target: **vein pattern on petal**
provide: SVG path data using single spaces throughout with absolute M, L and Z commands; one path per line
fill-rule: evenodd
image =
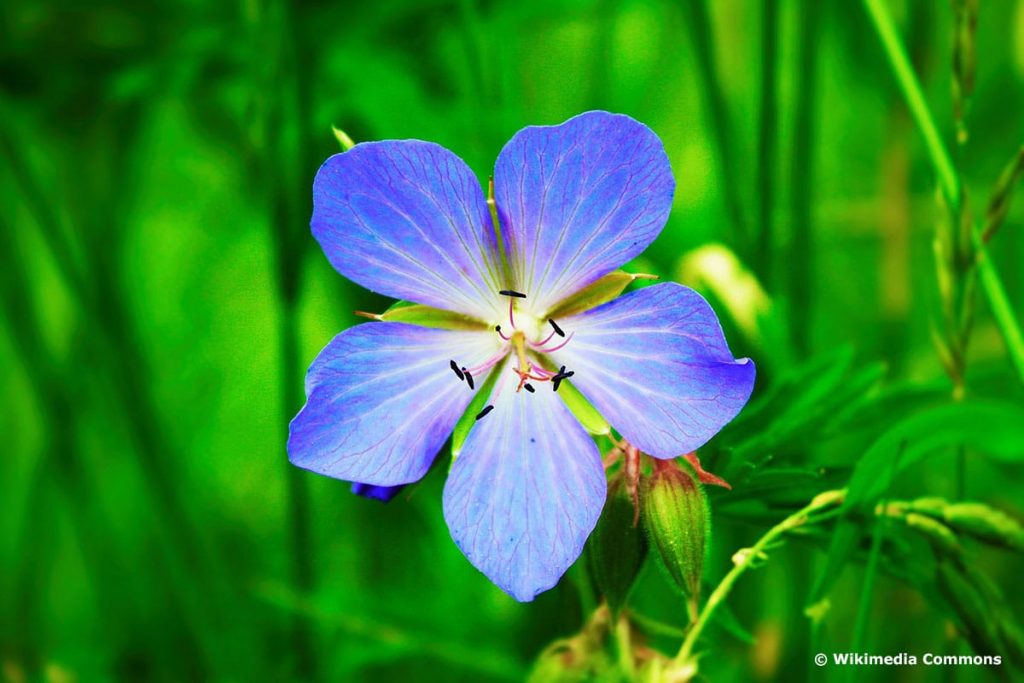
M 495 197 L 513 273 L 521 290 L 528 293 L 538 314 L 638 255 L 657 237 L 669 216 L 675 185 L 667 156 L 660 140 L 649 128 L 627 116 L 588 111 L 558 126 L 532 126 L 519 131 L 501 151 L 495 167 Z
M 504 366 L 490 403 L 495 407 L 475 425 L 449 475 L 444 494 L 444 514 L 454 540 L 472 564 L 506 592 L 523 602 L 554 586 L 579 555 L 600 514 L 605 498 L 606 482 L 597 446 L 553 391 L 515 392 L 515 376 Z
M 307 403 L 291 423 L 288 445 L 289 459 L 296 465 L 331 477 L 378 486 L 392 486 L 416 481 L 423 476 L 475 393 L 449 369 L 451 359 L 464 366 L 476 365 L 494 355 L 499 346 L 494 336 L 485 332 L 455 331 L 420 327 L 401 323 L 368 323 L 346 330 L 334 338 L 315 359 L 306 377 Z
M 572 381 L 619 433 L 648 454 L 665 459 L 688 453 L 703 445 L 741 410 L 753 389 L 756 368 L 750 359 L 734 360 L 713 310 L 698 293 L 672 282 L 643 288 L 585 313 L 565 319 L 563 325 L 576 331 L 574 342 L 551 356 L 576 371 Z
M 498 276 L 496 239 L 485 197 L 475 175 L 457 155 L 436 144 L 413 140 L 365 143 L 328 159 L 318 171 L 314 184 L 312 231 L 332 265 L 344 276 L 376 292 L 390 296 L 461 313 L 489 322 L 498 314 Z

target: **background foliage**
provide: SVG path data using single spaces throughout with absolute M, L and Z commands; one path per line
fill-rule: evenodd
M 889 6 L 964 194 L 961 203 L 938 200 L 936 163 L 913 121 L 868 11 L 873 2 L 382 0 L 374 3 L 6 0 L 0 7 L 0 427 L 0 678 L 12 681 L 522 680 L 548 642 L 578 632 L 597 602 L 582 562 L 534 604 L 515 604 L 474 570 L 451 543 L 439 511 L 444 465 L 388 506 L 354 497 L 346 485 L 289 468 L 284 449 L 287 422 L 301 403 L 302 374 L 315 353 L 360 310 L 382 310 L 389 303 L 348 283 L 331 270 L 308 233 L 311 180 L 320 162 L 338 149 L 332 124 L 358 140 L 420 137 L 453 148 L 485 179 L 503 142 L 524 124 L 555 123 L 593 107 L 627 113 L 653 127 L 666 144 L 680 188 L 664 234 L 635 267 L 697 286 L 717 303 L 735 353 L 757 359 L 759 387 L 748 411 L 700 454 L 706 466 L 732 482 L 733 492 L 711 491 L 715 533 L 704 575 L 710 588 L 729 570 L 730 556 L 823 490 L 849 485 L 858 502 L 771 551 L 763 569 L 743 577 L 700 641 L 702 672 L 714 680 L 843 680 L 849 672 L 813 667 L 816 651 L 999 653 L 1008 661 L 1001 669 L 872 668 L 871 680 L 986 680 L 1013 677 L 1017 619 L 1024 615 L 1019 530 L 1006 518 L 997 532 L 959 524 L 937 505 L 908 522 L 906 506 L 878 515 L 875 503 L 932 497 L 978 501 L 1019 518 L 1024 454 L 1021 383 L 968 266 L 948 257 L 945 289 L 934 253 L 936 234 L 963 252 L 958 226 L 968 214 L 983 228 L 991 190 L 1024 138 L 1024 1 L 982 2 L 975 33 L 956 20 L 959 3 L 893 1 Z M 642 639 L 671 655 L 679 646 L 687 610 L 651 560 L 630 599 Z M 1024 302 L 1024 202 L 1016 202 L 988 245 L 1015 314 Z M 963 61 L 977 49 L 973 95 Z M 966 316 L 973 317 L 969 346 L 959 336 Z M 967 136 L 957 140 L 957 100 Z

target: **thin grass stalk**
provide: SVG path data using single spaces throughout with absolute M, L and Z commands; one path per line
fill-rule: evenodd
M 953 216 L 959 216 L 963 199 L 963 190 L 951 158 L 943 142 L 891 15 L 883 0 L 864 0 L 864 5 L 878 35 L 900 89 L 915 122 L 924 139 L 928 154 L 939 180 L 940 188 Z M 1006 294 L 999 274 L 989 255 L 977 225 L 972 221 L 970 228 L 970 238 L 974 255 L 974 265 L 994 319 L 1006 345 L 1008 354 L 1021 382 L 1024 382 L 1024 334 Z
M 780 26 L 777 0 L 766 0 L 762 6 L 761 45 L 761 80 L 759 114 L 759 136 L 757 168 L 758 205 L 757 218 L 758 234 L 753 263 L 764 286 L 770 291 L 774 291 L 773 272 L 774 248 L 774 185 L 778 122 L 777 79 L 778 57 L 778 35 Z

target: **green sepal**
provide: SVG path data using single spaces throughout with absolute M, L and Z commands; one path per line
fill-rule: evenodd
M 465 315 L 406 301 L 398 301 L 381 314 L 375 314 L 357 311 L 357 315 L 380 321 L 408 323 L 425 327 L 456 330 L 484 330 L 488 328 L 487 324 Z
M 332 131 L 343 152 L 346 152 L 352 149 L 356 144 L 344 130 L 332 125 Z
M 559 387 L 559 394 L 566 405 L 588 433 L 598 436 L 607 435 L 611 433 L 610 425 L 582 393 L 569 382 L 563 381 Z
M 599 521 L 588 541 L 588 567 L 596 587 L 607 602 L 614 618 L 625 605 L 626 600 L 647 555 L 647 541 L 636 522 L 637 516 L 634 502 L 627 489 L 622 471 L 609 484 L 606 501 Z
M 500 372 L 504 370 L 506 362 L 502 361 L 491 372 L 483 384 L 476 390 L 476 394 L 464 413 L 456 424 L 454 428 L 451 440 L 451 447 L 452 463 L 458 457 L 472 427 L 476 421 L 476 417 L 484 407 L 489 399 L 494 385 Z
M 608 274 L 574 294 L 559 302 L 549 311 L 548 316 L 552 318 L 558 318 L 570 316 L 590 309 L 612 300 L 619 296 L 629 284 L 638 279 L 658 279 L 656 275 L 634 274 L 619 270 Z

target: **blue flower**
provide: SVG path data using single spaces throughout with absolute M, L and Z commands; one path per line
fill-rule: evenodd
M 332 265 L 346 277 L 380 294 L 459 314 L 480 323 L 476 328 L 441 329 L 398 322 L 371 322 L 341 332 L 316 357 L 306 377 L 307 402 L 291 423 L 288 450 L 291 463 L 321 474 L 376 487 L 395 487 L 421 479 L 478 390 L 491 391 L 450 471 L 442 506 L 453 540 L 472 563 L 512 597 L 526 602 L 555 584 L 580 553 L 601 512 L 607 485 L 597 446 L 557 392 L 562 382 L 571 382 L 624 438 L 655 458 L 673 458 L 699 448 L 737 414 L 750 396 L 755 372 L 751 361 L 733 359 L 713 310 L 697 293 L 673 282 L 646 287 L 592 309 L 553 320 L 549 315 L 557 305 L 641 253 L 663 229 L 671 207 L 675 184 L 662 143 L 650 129 L 626 116 L 590 111 L 557 126 L 524 128 L 501 151 L 494 170 L 494 198 L 500 225 L 500 240 L 479 182 L 461 158 L 437 144 L 412 140 L 365 143 L 327 160 L 315 178 L 312 230 Z

